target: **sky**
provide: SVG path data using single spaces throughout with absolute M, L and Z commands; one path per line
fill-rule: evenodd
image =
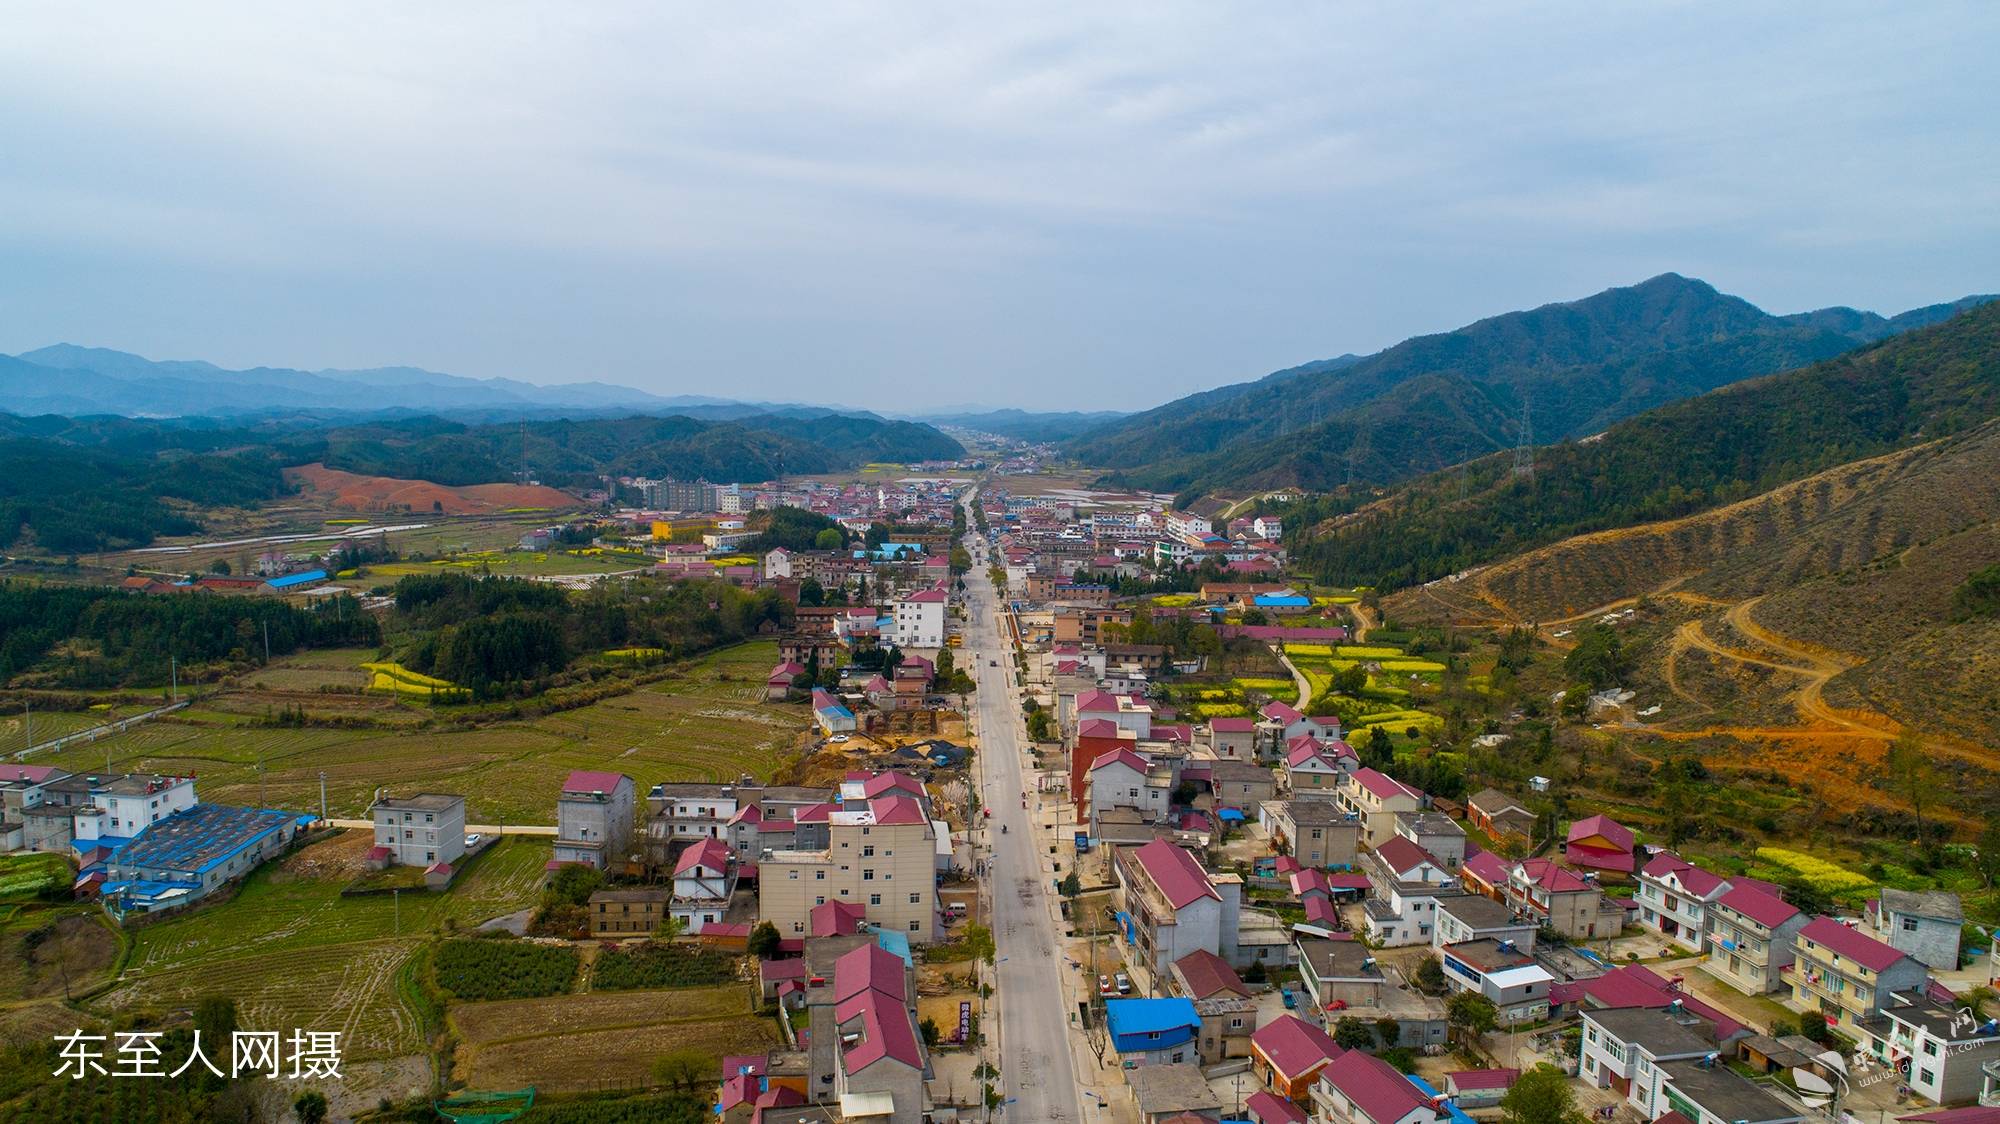
M 1270 371 L 1676 270 L 1779 313 L 1843 303 L 1886 313 L 2000 287 L 2000 4 L 1033 3 L 479 3 L 202 4 L 10 2 L 0 32 L 0 352 L 68 342 L 234 366 L 403 366 L 549 383 L 602 379 L 667 394 L 844 403 L 904 413 L 973 405 L 1132 410 Z

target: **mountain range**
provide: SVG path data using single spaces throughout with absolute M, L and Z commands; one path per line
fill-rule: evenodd
M 1944 319 L 1994 297 L 1973 296 L 1888 317 L 1843 307 L 1776 316 L 1698 280 L 1667 274 L 1580 300 L 1492 317 L 1453 331 L 1414 338 L 1369 356 L 1344 355 L 1194 395 L 1086 431 L 1065 446 L 1078 460 L 1107 469 L 1119 484 L 1200 494 L 1290 485 L 1319 490 L 1347 483 L 1391 482 L 1522 444 L 1581 438 L 1647 409 L 1755 376 L 1793 368 Z
M 473 421 L 553 415 L 671 414 L 708 420 L 723 420 L 765 414 L 878 416 L 867 411 L 789 403 L 756 403 L 699 395 L 662 396 L 627 387 L 599 382 L 542 385 L 502 378 L 470 378 L 410 367 L 308 370 L 265 367 L 237 371 L 203 361 L 159 361 L 116 350 L 61 344 L 0 358 L 0 408 L 21 415 L 54 414 L 74 416 L 108 414 L 142 417 L 362 414 L 381 416 L 437 414 Z

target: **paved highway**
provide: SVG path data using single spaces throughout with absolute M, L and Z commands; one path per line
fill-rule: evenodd
M 1082 1121 L 1063 985 L 1064 961 L 1048 898 L 1052 891 L 1036 848 L 1038 837 L 1024 803 L 1020 698 L 1009 686 L 1013 658 L 999 616 L 999 600 L 988 575 L 985 545 L 974 530 L 968 540 L 975 561 L 965 579 L 967 617 L 963 652 L 975 670 L 982 799 L 992 810 L 992 820 L 983 822 L 991 848 L 987 884 L 997 960 L 995 998 L 1001 1024 L 1001 1085 L 1010 1101 L 1001 1116 L 1006 1120 L 1071 1123 Z

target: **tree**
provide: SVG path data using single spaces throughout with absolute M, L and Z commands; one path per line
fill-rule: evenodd
M 775 925 L 768 921 L 762 921 L 754 928 L 747 940 L 747 951 L 760 959 L 767 959 L 773 956 L 779 949 L 782 939 Z
M 1372 1047 L 1375 1043 L 1375 1033 L 1368 1024 L 1358 1017 L 1345 1016 L 1338 1019 L 1335 1025 L 1332 1036 L 1335 1043 L 1346 1050 L 1362 1049 Z
M 826 551 L 837 551 L 845 545 L 845 537 L 839 529 L 834 527 L 828 527 L 819 531 L 813 539 L 813 545 L 815 549 Z
M 935 1050 L 942 1037 L 941 1031 L 934 1018 L 926 1017 L 920 1021 L 919 1028 L 926 1050 Z
M 1433 994 L 1440 992 L 1447 986 L 1441 963 L 1437 957 L 1425 957 L 1414 970 L 1412 982 L 1420 990 Z
M 1576 1109 L 1573 1091 L 1565 1075 L 1553 1066 L 1541 1064 L 1521 1074 L 1501 1100 L 1502 1124 L 1575 1124 L 1582 1119 Z
M 664 1054 L 654 1061 L 651 1072 L 656 1080 L 672 1089 L 694 1089 L 701 1084 L 713 1062 L 711 1056 L 700 1051 L 685 1049 Z
M 1884 760 L 1885 772 L 1891 784 L 1911 805 L 1919 840 L 1925 836 L 1924 812 L 1925 800 L 1936 783 L 1935 772 L 1927 756 L 1923 742 L 1913 731 L 1906 730 L 1891 743 Z
M 1607 625 L 1592 625 L 1582 631 L 1575 648 L 1565 657 L 1564 666 L 1570 677 L 1599 690 L 1617 685 L 1631 669 L 1632 661 L 1617 633 Z
M 1331 677 L 1330 687 L 1333 693 L 1358 697 L 1367 687 L 1367 672 L 1356 664 L 1334 671 Z
M 1482 1036 L 1497 1025 L 1497 1008 L 1491 1000 L 1479 993 L 1467 991 L 1453 994 L 1447 1002 L 1447 1017 L 1449 1025 L 1464 1032 L 1471 1042 L 1477 1043 Z
M 319 1124 L 326 1119 L 329 1107 L 327 1099 L 321 1092 L 310 1090 L 299 1095 L 293 1102 L 293 1112 L 300 1124 Z
M 822 584 L 815 578 L 809 577 L 800 582 L 798 604 L 804 607 L 816 607 L 824 605 L 826 600 L 826 592 Z
M 1265 613 L 1260 609 L 1252 608 L 1242 614 L 1241 623 L 1248 626 L 1261 626 L 1268 624 L 1268 619 Z
M 975 959 L 984 961 L 990 964 L 994 962 L 995 946 L 991 930 L 985 926 L 977 923 L 972 923 L 967 926 L 959 941 Z
M 1073 867 L 1059 883 L 1059 891 L 1066 898 L 1073 902 L 1080 896 L 1082 888 L 1081 878 Z
M 1984 886 L 1990 889 L 2000 880 L 2000 815 L 1988 819 L 1978 840 L 1974 863 L 1974 868 L 1980 876 Z

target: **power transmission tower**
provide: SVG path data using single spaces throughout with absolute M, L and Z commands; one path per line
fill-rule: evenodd
M 1516 476 L 1532 476 L 1535 470 L 1533 430 L 1529 404 L 1525 397 L 1522 404 L 1519 438 L 1514 457 L 1514 472 Z

